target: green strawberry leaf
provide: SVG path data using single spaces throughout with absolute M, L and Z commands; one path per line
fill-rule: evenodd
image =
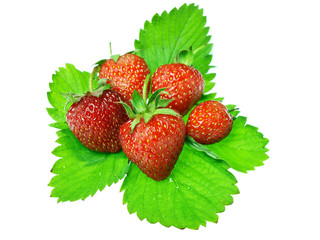
M 262 166 L 264 161 L 268 159 L 268 155 L 265 153 L 269 150 L 266 147 L 268 140 L 267 138 L 264 138 L 262 133 L 258 132 L 258 128 L 245 123 L 248 118 L 240 116 L 235 119 L 233 123 L 233 127 L 231 132 L 226 138 L 219 142 L 211 145 L 206 145 L 206 147 L 219 156 L 219 158 L 224 160 L 234 169 L 238 171 L 246 173 L 249 170 L 254 170 L 255 167 Z
M 49 84 L 51 92 L 48 92 L 48 99 L 52 107 L 47 109 L 49 114 L 55 122 L 49 125 L 62 130 L 57 132 L 59 139 L 56 141 L 61 145 L 54 149 L 52 153 L 56 156 L 60 158 L 54 165 L 52 169 L 52 173 L 56 174 L 49 183 L 49 186 L 54 187 L 50 196 L 58 198 L 58 202 L 63 201 L 73 201 L 86 198 L 90 195 L 93 196 L 98 190 L 102 191 L 105 187 L 117 182 L 124 177 L 128 167 L 128 162 L 127 158 L 122 151 L 114 154 L 94 152 L 88 149 L 80 143 L 72 133 L 69 128 L 66 122 L 66 113 L 71 104 L 67 104 L 67 99 L 61 95 L 71 93 L 83 94 L 89 90 L 89 81 L 90 73 L 77 70 L 73 65 L 67 63 L 66 68 L 60 68 L 52 77 L 53 82 Z M 94 88 L 98 85 L 97 81 L 92 82 Z
M 71 103 L 68 104 L 68 100 L 62 95 L 71 93 L 82 94 L 89 90 L 89 82 L 90 72 L 82 72 L 78 70 L 71 64 L 66 64 L 65 68 L 61 67 L 56 73 L 52 75 L 52 83 L 49 83 L 50 90 L 47 94 L 48 100 L 53 108 L 47 108 L 47 110 L 52 119 L 60 124 L 52 124 L 51 126 L 59 128 L 66 126 L 60 123 L 66 123 L 66 114 L 68 107 L 70 107 Z M 97 87 L 97 81 L 93 81 L 93 87 Z
M 123 202 L 126 203 L 129 213 L 136 213 L 140 220 L 147 219 L 149 223 L 154 223 L 158 222 L 167 227 L 173 226 L 179 228 L 183 228 L 198 229 L 200 225 L 206 226 L 206 221 L 215 222 L 219 221 L 217 213 L 221 213 L 225 210 L 225 206 L 232 204 L 233 200 L 231 195 L 239 193 L 239 191 L 235 184 L 237 183 L 236 179 L 228 170 L 229 166 L 223 161 L 213 160 L 205 154 L 194 150 L 188 146 L 185 145 L 178 161 L 170 176 L 165 180 L 158 182 L 153 180 L 145 175 L 135 164 L 131 163 L 127 176 L 122 184 L 121 191 L 124 191 Z
M 209 91 L 213 88 L 214 84 L 212 81 L 216 75 L 212 73 L 208 74 L 212 57 L 211 52 L 213 45 L 209 43 L 211 36 L 207 35 L 210 28 L 205 26 L 206 22 L 206 18 L 203 14 L 203 10 L 193 4 L 189 5 L 185 4 L 178 9 L 174 8 L 169 14 L 165 11 L 161 15 L 155 14 L 151 22 L 145 21 L 144 28 L 140 30 L 139 39 L 135 41 L 135 48 L 141 50 L 137 53 L 146 60 L 152 74 L 160 65 L 173 63 L 177 55 L 183 50 L 187 50 L 191 47 L 194 49 L 200 49 L 194 54 L 193 66 L 201 72 L 205 80 L 205 92 Z
M 244 117 L 239 117 L 235 122 L 231 134 L 224 140 L 219 143 L 204 147 L 192 148 L 185 144 L 184 148 L 176 165 L 168 179 L 160 182 L 153 181 L 140 171 L 136 165 L 132 164 L 121 188 L 124 193 L 124 203 L 127 203 L 128 211 L 132 213 L 136 212 L 140 219 L 146 219 L 151 223 L 159 222 L 165 226 L 174 226 L 178 228 L 187 228 L 196 229 L 201 225 L 205 226 L 206 221 L 217 222 L 217 213 L 222 212 L 225 205 L 233 203 L 230 194 L 235 194 L 239 192 L 235 186 L 236 180 L 227 169 L 230 166 L 236 170 L 244 172 L 262 164 L 267 158 L 265 145 L 269 142 L 253 126 L 245 125 Z M 140 50 L 139 55 L 145 59 L 152 73 L 161 65 L 173 63 L 177 54 L 183 50 L 196 49 L 204 45 L 194 56 L 193 66 L 201 72 L 205 80 L 205 93 L 196 105 L 209 100 L 223 101 L 222 97 L 216 97 L 216 93 L 210 93 L 215 84 L 213 80 L 217 74 L 209 73 L 212 57 L 210 53 L 213 45 L 209 43 L 211 36 L 207 35 L 210 28 L 205 27 L 206 19 L 203 15 L 203 11 L 193 4 L 189 5 L 185 4 L 178 9 L 174 8 L 170 13 L 164 12 L 160 15 L 156 14 L 151 21 L 145 22 L 144 29 L 140 30 L 139 40 L 135 40 L 135 48 Z M 239 112 L 234 105 L 226 105 L 232 116 L 236 118 Z M 183 119 L 186 123 L 191 110 Z M 215 159 L 223 159 L 224 161 Z
M 205 226 L 207 221 L 212 222 L 218 222 L 218 214 L 224 211 L 226 205 L 232 204 L 233 200 L 232 195 L 239 193 L 236 178 L 227 170 L 231 167 L 242 172 L 252 170 L 257 166 L 263 165 L 263 161 L 268 158 L 265 147 L 268 142 L 256 127 L 246 124 L 246 117 L 237 117 L 239 112 L 234 105 L 226 105 L 235 119 L 233 128 L 229 136 L 220 142 L 212 145 L 200 146 L 185 145 L 177 163 L 170 176 L 165 180 L 158 182 L 149 178 L 133 163 L 129 164 L 126 156 L 122 152 L 110 154 L 91 151 L 82 145 L 75 137 L 69 129 L 65 118 L 67 110 L 71 105 L 61 94 L 75 93 L 81 94 L 89 90 L 89 81 L 90 73 L 77 70 L 73 65 L 67 64 L 65 68 L 61 68 L 53 76 L 53 82 L 49 84 L 48 100 L 53 107 L 46 110 L 55 122 L 49 125 L 59 129 L 57 133 L 59 146 L 53 150 L 53 154 L 60 158 L 53 166 L 52 171 L 55 175 L 48 185 L 54 188 L 50 196 L 58 198 L 58 202 L 63 201 L 73 201 L 91 196 L 118 181 L 126 176 L 121 187 L 124 192 L 123 201 L 130 213 L 136 213 L 141 220 L 145 219 L 151 223 L 158 222 L 163 225 L 169 227 L 197 229 L 201 226 Z M 198 49 L 193 58 L 193 66 L 201 72 L 205 80 L 205 93 L 202 98 L 197 104 L 209 100 L 223 100 L 223 98 L 217 98 L 215 93 L 210 93 L 215 84 L 212 80 L 216 77 L 215 73 L 209 73 L 212 57 L 211 52 L 213 45 L 209 42 L 211 38 L 208 34 L 209 28 L 205 26 L 207 17 L 203 16 L 203 11 L 193 4 L 189 5 L 185 4 L 178 9 L 174 8 L 170 13 L 164 12 L 160 15 L 156 14 L 151 21 L 147 21 L 140 32 L 139 39 L 135 41 L 136 53 L 144 58 L 152 73 L 161 65 L 174 62 L 177 54 L 183 50 Z M 154 98 L 159 105 L 166 105 L 160 99 Z M 96 87 L 98 81 L 94 81 L 92 88 Z M 187 121 L 188 115 L 183 120 Z
M 107 185 L 109 186 L 117 182 L 124 177 L 128 169 L 128 161 L 123 151 L 116 153 L 101 153 L 90 150 L 80 143 L 69 129 L 63 129 L 57 133 L 59 137 L 57 141 L 60 145 L 51 152 L 56 156 L 61 158 L 53 165 L 52 173 L 57 174 L 50 181 L 49 186 L 54 187 L 51 194 L 51 197 L 57 197 L 59 202 L 70 201 L 83 200 L 89 196 L 93 196 L 98 190 L 102 191 Z

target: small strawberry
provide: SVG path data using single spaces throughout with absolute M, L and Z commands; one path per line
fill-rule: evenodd
M 187 114 L 196 102 L 200 100 L 204 91 L 205 84 L 204 79 L 201 73 L 196 69 L 192 67 L 193 60 L 195 55 L 198 51 L 205 46 L 202 46 L 195 50 L 192 50 L 192 46 L 189 50 L 184 50 L 180 52 L 176 57 L 175 63 L 163 65 L 161 66 L 154 72 L 152 80 L 152 93 L 158 89 L 162 88 L 166 88 L 166 90 L 169 94 L 166 96 L 162 95 L 162 98 L 171 99 L 175 99 L 167 107 L 177 111 L 183 116 Z
M 99 74 L 99 79 L 106 79 L 106 84 L 112 84 L 112 90 L 119 92 L 124 98 L 125 102 L 129 103 L 132 98 L 133 91 L 137 90 L 139 94 L 142 94 L 142 90 L 145 78 L 150 72 L 150 71 L 144 59 L 134 54 L 128 53 L 121 56 L 112 57 L 104 62 L 101 67 Z
M 186 128 L 181 116 L 176 112 L 170 109 L 157 107 L 165 107 L 169 101 L 160 99 L 160 94 L 163 89 L 158 90 L 149 99 L 148 104 L 146 104 L 146 91 L 144 91 L 143 100 L 136 90 L 133 95 L 133 107 L 134 111 L 132 111 L 128 105 L 124 104 L 125 105 L 129 115 L 132 118 L 120 127 L 119 135 L 122 148 L 127 157 L 134 163 L 149 177 L 157 181 L 163 180 L 169 176 L 177 161 L 182 150 L 184 144 Z
M 116 152 L 120 151 L 121 147 L 118 133 L 121 125 L 128 120 L 125 108 L 119 103 L 122 99 L 120 94 L 112 90 L 105 90 L 105 87 L 100 87 L 99 89 L 93 92 L 88 92 L 83 96 L 77 96 L 78 101 L 73 103 L 67 112 L 66 119 L 70 129 L 75 136 L 83 145 L 92 150 L 102 152 Z M 90 77 L 90 91 L 91 89 L 91 85 L 92 77 Z M 71 100 L 76 101 L 77 99 L 74 98 Z
M 203 144 L 212 144 L 220 141 L 230 134 L 232 127 L 233 121 L 226 107 L 220 102 L 211 100 L 212 101 L 206 101 L 200 104 L 193 109 L 188 118 L 187 125 L 187 135 L 193 138 L 197 142 Z

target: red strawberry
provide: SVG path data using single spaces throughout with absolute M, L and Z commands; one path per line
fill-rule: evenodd
M 201 98 L 204 91 L 204 85 L 205 85 L 203 77 L 199 71 L 194 68 L 184 64 L 180 63 L 173 63 L 171 64 L 163 65 L 158 68 L 153 75 L 152 82 L 152 92 L 154 92 L 158 89 L 167 88 L 164 90 L 170 94 L 161 96 L 167 99 L 174 99 L 167 107 L 178 111 L 182 115 L 186 115 L 198 100 Z
M 199 143 L 204 144 L 212 144 L 220 141 L 230 134 L 232 127 L 233 121 L 226 107 L 221 103 L 217 101 L 206 101 L 196 106 L 190 114 L 187 123 L 187 134 Z
M 121 99 L 121 95 L 115 91 L 109 90 L 104 90 L 101 95 L 94 93 L 88 93 L 80 99 L 80 101 L 72 104 L 67 113 L 67 122 L 71 130 L 78 140 L 89 149 L 101 152 L 116 152 L 120 151 L 121 147 L 118 133 L 121 125 L 129 119 L 124 108 L 119 102 Z
M 150 71 L 144 59 L 134 54 L 128 53 L 119 57 L 116 62 L 112 59 L 106 60 L 101 67 L 99 74 L 99 79 L 107 79 L 106 83 L 109 84 L 110 82 L 112 86 L 112 90 L 119 92 L 123 97 L 128 104 L 132 98 L 133 91 L 137 90 L 139 94 L 142 94 L 142 90 L 145 78 L 150 72 Z
M 119 133 L 120 141 L 121 145 L 126 156 L 142 170 L 149 177 L 157 181 L 162 180 L 169 176 L 182 150 L 184 143 L 186 131 L 185 123 L 180 115 L 172 109 L 165 108 L 171 100 L 160 99 L 160 95 L 163 90 L 159 90 L 152 94 L 148 100 L 146 96 L 149 78 L 147 76 L 144 87 L 143 99 L 135 89 L 133 95 L 133 111 L 127 104 L 123 103 L 131 119 L 121 126 Z
M 130 135 L 132 119 L 121 126 L 119 134 L 121 144 L 124 152 L 129 159 L 134 163 L 149 177 L 157 181 L 163 180 L 169 176 L 183 148 L 185 136 L 185 125 L 181 117 L 182 116 L 176 116 L 160 114 L 152 117 L 150 121 L 146 124 L 143 118 L 136 126 L 133 132 Z

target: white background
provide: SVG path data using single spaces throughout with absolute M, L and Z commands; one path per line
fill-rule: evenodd
M 319 226 L 319 160 L 319 88 L 317 84 L 320 79 L 320 18 L 318 0 L 286 1 L 282 0 L 254 1 L 193 1 L 204 10 L 214 45 L 212 65 L 217 66 L 214 91 L 225 98 L 224 104 L 234 103 L 241 108 L 241 115 L 248 117 L 248 123 L 258 127 L 270 141 L 268 145 L 270 159 L 255 171 L 245 174 L 233 171 L 239 182 L 240 195 L 234 196 L 234 204 L 227 207 L 225 212 L 220 214 L 219 224 L 210 223 L 198 230 L 180 230 L 138 220 L 135 214 L 130 215 L 122 201 L 119 183 L 83 201 L 56 204 L 56 200 L 49 197 L 51 190 L 47 185 L 52 176 L 50 169 L 57 158 L 50 153 L 57 146 L 55 130 L 47 125 L 52 122 L 46 111 L 50 105 L 45 97 L 52 74 L 66 63 L 71 63 L 81 70 L 91 71 L 94 61 L 109 57 L 108 41 L 113 43 L 113 53 L 124 53 L 132 50 L 145 20 L 150 20 L 155 13 L 181 6 L 185 1 L 57 1 L 1 1 L 0 7 L 1 109 L 1 120 L 0 213 L 0 239 L 132 239 L 320 239 Z

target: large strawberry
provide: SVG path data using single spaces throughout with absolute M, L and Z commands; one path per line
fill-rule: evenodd
M 91 93 L 91 88 L 92 74 L 90 80 L 90 91 L 83 96 L 77 96 L 77 98 L 72 97 L 73 103 L 67 112 L 66 118 L 70 129 L 75 136 L 83 145 L 92 150 L 103 152 L 116 152 L 120 151 L 121 147 L 118 133 L 121 125 L 128 120 L 125 108 L 119 102 L 123 100 L 120 94 L 112 90 L 107 89 L 103 86 Z M 73 95 L 68 95 L 69 99 Z
M 197 142 L 203 144 L 212 144 L 220 141 L 230 134 L 232 129 L 233 121 L 226 107 L 220 102 L 211 100 L 212 101 L 206 101 L 200 104 L 193 109 L 188 118 L 187 125 L 187 135 L 193 138 Z
M 105 61 L 102 65 L 99 74 L 99 79 L 106 79 L 106 83 L 112 85 L 112 90 L 119 92 L 123 97 L 128 104 L 132 98 L 133 91 L 137 90 L 139 94 L 142 94 L 142 90 L 145 78 L 150 72 L 150 71 L 144 59 L 134 54 L 128 53 L 123 55 L 118 58 L 111 58 Z
M 159 106 L 164 107 L 170 102 L 166 100 L 160 100 L 160 94 L 161 90 L 159 90 L 149 98 L 148 104 L 146 104 L 146 90 L 144 93 L 143 101 L 140 95 L 135 90 L 133 97 L 133 103 L 134 111 L 132 111 L 128 105 L 124 104 L 125 105 L 131 119 L 121 126 L 119 133 L 120 141 L 121 145 L 126 156 L 142 170 L 149 177 L 157 181 L 163 180 L 169 176 L 183 148 L 185 137 L 185 124 L 180 115 L 171 109 L 163 108 L 158 108 Z

